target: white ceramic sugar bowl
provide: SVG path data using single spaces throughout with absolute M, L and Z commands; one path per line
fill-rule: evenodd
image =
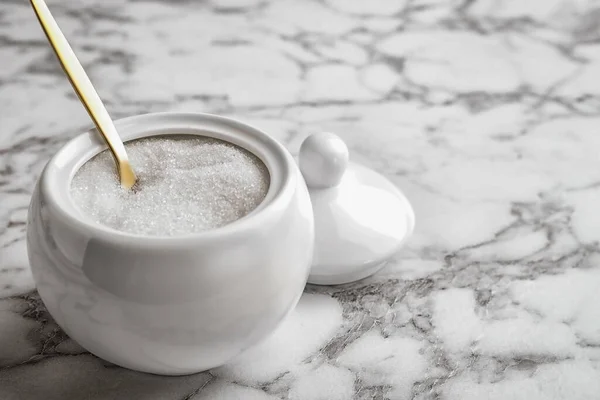
M 339 137 L 325 133 L 310 136 L 302 143 L 299 159 L 300 168 L 282 145 L 261 131 L 236 121 L 211 115 L 163 113 L 138 116 L 117 121 L 116 126 L 124 140 L 161 135 L 184 134 L 214 137 L 236 144 L 252 152 L 264 162 L 270 172 L 270 188 L 264 201 L 249 215 L 226 226 L 197 234 L 173 237 L 149 237 L 120 232 L 94 222 L 80 212 L 71 199 L 69 187 L 75 171 L 106 147 L 95 131 L 84 133 L 68 143 L 49 161 L 38 182 L 31 201 L 27 235 L 29 258 L 39 293 L 52 316 L 67 333 L 89 351 L 113 363 L 136 370 L 167 375 L 189 374 L 223 365 L 247 348 L 269 335 L 298 302 L 307 281 L 318 284 L 341 284 L 361 279 L 376 272 L 412 232 L 414 220 L 412 209 L 404 195 L 382 175 L 349 161 L 348 149 Z
M 245 349 L 268 335 L 297 303 L 305 285 L 313 255 L 314 229 L 313 214 L 308 191 L 293 158 L 282 145 L 261 131 L 233 120 L 204 114 L 149 114 L 116 121 L 116 126 L 124 140 L 158 135 L 185 134 L 208 136 L 228 141 L 247 149 L 262 159 L 270 172 L 270 189 L 262 204 L 247 216 L 226 226 L 197 234 L 178 237 L 148 237 L 119 232 L 91 221 L 76 209 L 69 192 L 71 179 L 80 166 L 106 147 L 95 131 L 84 133 L 68 143 L 50 160 L 40 178 L 31 201 L 27 237 L 29 258 L 39 293 L 50 313 L 67 333 L 89 351 L 113 363 L 140 371 L 171 375 L 194 373 L 224 364 Z

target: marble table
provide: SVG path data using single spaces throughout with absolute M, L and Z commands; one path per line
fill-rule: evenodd
M 414 204 L 418 222 L 415 234 L 384 270 L 367 280 L 340 287 L 308 287 L 298 307 L 273 336 L 226 367 L 187 377 L 160 377 L 124 370 L 90 355 L 58 328 L 37 296 L 29 269 L 24 238 L 28 202 L 35 180 L 49 157 L 65 142 L 89 126 L 89 120 L 63 76 L 25 0 L 1 0 L 0 17 L 0 400 L 57 399 L 295 399 L 308 400 L 383 399 L 446 400 L 513 399 L 600 400 L 600 2 L 557 0 L 220 0 L 204 1 L 182 0 L 49 0 L 49 4 L 115 117 L 167 110 L 203 111 L 233 116 L 263 128 L 296 152 L 302 139 L 312 132 L 335 131 L 348 142 L 353 159 L 380 171 L 397 184 Z

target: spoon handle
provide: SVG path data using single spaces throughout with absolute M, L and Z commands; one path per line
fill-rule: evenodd
M 44 0 L 30 0 L 37 17 L 58 59 L 80 100 L 108 145 L 117 163 L 122 187 L 130 188 L 136 183 L 136 176 L 132 169 L 123 143 L 104 105 L 79 61 L 49 10 Z

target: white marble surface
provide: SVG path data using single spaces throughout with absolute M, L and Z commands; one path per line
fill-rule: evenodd
M 0 361 L 0 399 L 341 399 L 600 400 L 600 2 L 580 0 L 222 0 L 202 1 L 49 0 L 50 5 L 115 117 L 166 110 L 206 111 L 237 117 L 266 129 L 295 151 L 307 134 L 327 129 L 339 133 L 349 144 L 353 159 L 373 167 L 394 181 L 414 203 L 417 216 L 416 235 L 385 269 L 370 279 L 343 287 L 308 287 L 296 311 L 270 339 L 227 367 L 192 376 L 166 379 L 116 368 L 86 353 L 54 324 L 33 290 L 24 241 L 26 210 L 34 181 L 51 153 L 90 124 L 52 55 L 25 0 L 2 0 L 0 7 Z

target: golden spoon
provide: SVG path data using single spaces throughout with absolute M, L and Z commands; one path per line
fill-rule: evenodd
M 119 173 L 121 185 L 127 189 L 132 188 L 137 179 L 131 166 L 123 143 L 106 109 L 79 61 L 49 10 L 44 0 L 30 0 L 39 21 L 52 47 L 58 58 L 76 93 L 108 145 L 114 157 Z

